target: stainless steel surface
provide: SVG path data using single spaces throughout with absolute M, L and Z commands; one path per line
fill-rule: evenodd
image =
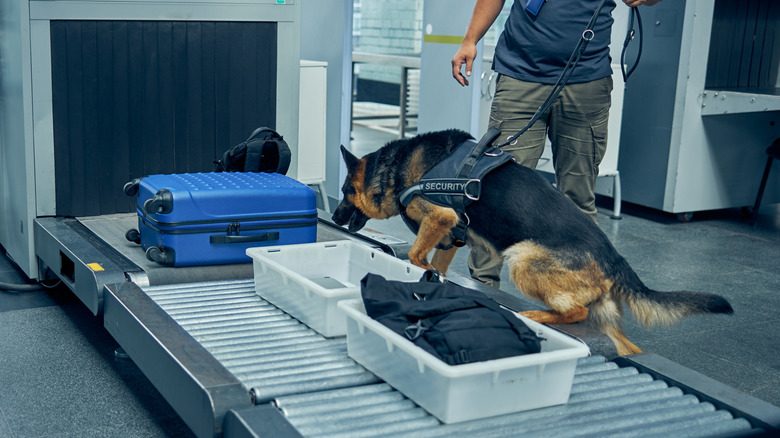
M 76 219 L 48 217 L 34 220 L 35 252 L 39 260 L 41 269 L 47 269 L 62 280 L 65 285 L 74 292 L 93 314 L 97 315 L 102 312 L 103 300 L 103 285 L 125 281 L 125 273 L 133 270 L 111 255 L 112 249 L 94 243 L 80 231 L 82 227 Z
M 103 323 L 106 329 L 197 437 L 212 437 L 221 434 L 225 414 L 230 410 L 251 407 L 253 404 L 249 392 L 227 369 L 189 335 L 166 313 L 136 285 L 131 283 L 118 283 L 105 286 Z
M 447 436 L 513 437 L 518 436 L 632 436 L 710 436 L 751 430 L 751 425 L 744 419 L 734 419 L 730 413 L 689 395 L 631 367 L 621 368 L 599 355 L 579 360 L 569 402 L 563 405 L 448 425 L 443 424 L 386 384 L 381 384 L 277 398 L 273 402 L 301 434 L 308 437 L 422 436 L 426 437 Z
M 780 88 L 766 89 L 759 89 L 743 88 L 745 89 L 707 90 L 702 91 L 701 104 L 701 111 L 702 115 L 721 115 L 737 113 L 744 113 L 774 111 L 780 110 Z
M 375 383 L 379 379 L 346 356 L 345 338 L 330 339 L 326 338 L 258 296 L 255 291 L 254 280 L 241 280 L 144 287 L 143 291 L 150 297 L 187 332 L 235 376 L 253 396 L 255 403 L 265 403 L 278 396 L 311 391 L 319 391 Z

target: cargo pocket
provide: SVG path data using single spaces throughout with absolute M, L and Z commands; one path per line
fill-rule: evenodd
M 591 122 L 590 127 L 594 144 L 593 151 L 593 164 L 598 176 L 598 168 L 606 152 L 608 136 L 609 114 L 611 103 L 611 94 L 613 87 L 612 77 L 607 77 L 601 80 L 600 87 L 603 87 L 603 95 L 607 96 L 608 100 L 602 108 L 590 118 Z
M 593 163 L 596 170 L 596 175 L 598 175 L 598 168 L 606 152 L 608 136 L 608 110 L 607 112 L 607 116 L 603 118 L 595 123 L 592 123 L 590 127 L 594 144 L 593 151 Z

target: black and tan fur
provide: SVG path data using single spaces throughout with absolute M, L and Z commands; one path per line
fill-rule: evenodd
M 483 177 L 481 199 L 469 205 L 465 211 L 470 221 L 466 240 L 469 247 L 479 246 L 503 255 L 513 281 L 519 290 L 547 305 L 552 310 L 520 312 L 541 323 L 572 323 L 586 320 L 613 340 L 620 355 L 640 353 L 640 349 L 628 340 L 622 332 L 622 303 L 627 303 L 636 319 L 645 325 L 668 325 L 685 316 L 698 313 L 733 313 L 730 303 L 718 295 L 698 292 L 659 292 L 646 287 L 598 226 L 561 193 L 531 169 L 511 162 Z M 384 219 L 400 214 L 398 197 L 402 190 L 419 180 L 424 173 L 471 136 L 463 131 L 451 130 L 424 134 L 408 139 L 392 141 L 377 151 L 358 159 L 342 147 L 342 153 L 348 169 L 348 175 L 342 189 L 344 197 L 333 215 L 334 221 L 354 232 L 362 228 L 369 218 Z M 427 255 L 440 242 L 447 244 L 451 241 L 450 231 L 459 219 L 452 209 L 435 205 L 416 195 L 407 207 L 406 214 L 420 226 L 408 258 L 413 264 L 445 273 L 457 249 L 436 250 L 429 265 Z

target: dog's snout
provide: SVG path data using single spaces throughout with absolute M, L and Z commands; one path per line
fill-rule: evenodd
M 347 222 L 339 216 L 337 216 L 334 212 L 334 214 L 332 217 L 332 221 L 338 225 L 340 226 L 345 224 Z
M 354 207 L 346 204 L 342 201 L 337 207 L 334 212 L 332 216 L 333 222 L 340 226 L 345 225 L 353 214 Z

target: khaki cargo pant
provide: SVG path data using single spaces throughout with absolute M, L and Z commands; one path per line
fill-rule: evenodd
M 531 168 L 536 168 L 544 149 L 547 136 L 551 142 L 557 187 L 586 214 L 596 222 L 595 196 L 594 191 L 600 163 L 606 150 L 608 120 L 612 87 L 612 77 L 607 77 L 590 82 L 566 85 L 556 100 L 542 117 L 513 143 L 504 147 L 519 163 Z M 520 81 L 501 74 L 497 80 L 495 96 L 492 103 L 489 126 L 498 128 L 502 132 L 497 142 L 505 141 L 523 128 L 550 93 L 553 86 Z M 473 278 L 498 288 L 503 259 L 497 255 L 475 248 L 470 251 L 468 265 Z

